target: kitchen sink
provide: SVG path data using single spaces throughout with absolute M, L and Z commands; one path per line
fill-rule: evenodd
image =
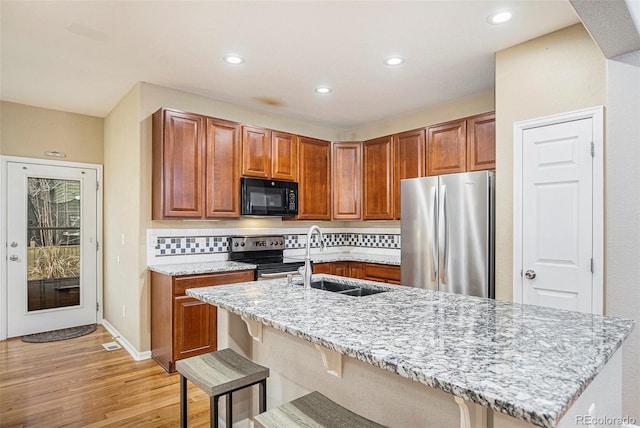
M 327 280 L 311 281 L 311 288 L 327 291 L 350 296 L 359 297 L 381 293 L 388 290 L 365 288 L 350 284 L 345 284 Z

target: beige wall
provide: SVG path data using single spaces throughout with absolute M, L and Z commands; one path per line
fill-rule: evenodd
M 139 351 L 148 350 L 150 345 L 149 332 L 149 308 L 148 293 L 143 293 L 143 275 L 140 266 L 143 261 L 139 260 L 138 248 L 144 245 L 144 240 L 140 242 L 142 216 L 141 209 L 141 189 L 141 161 L 139 106 L 140 86 L 136 85 L 118 104 L 105 119 L 104 180 L 104 318 L 112 325 Z
M 104 119 L 97 117 L 59 111 L 2 101 L 0 105 L 0 155 L 59 160 L 103 164 L 103 131 Z M 56 151 L 66 153 L 65 158 L 46 157 L 44 151 Z
M 631 416 L 640 421 L 640 266 L 637 259 L 640 252 L 640 161 L 640 50 L 633 54 L 614 60 L 607 61 L 607 88 L 606 135 L 607 147 L 605 167 L 606 172 L 605 189 L 606 219 L 605 233 L 606 263 L 605 279 L 606 283 L 606 304 L 605 311 L 606 315 L 636 319 L 636 327 L 623 349 L 623 415 Z
M 494 110 L 494 91 L 488 91 L 462 99 L 457 100 L 432 108 L 399 117 L 395 117 L 372 123 L 362 127 L 342 132 L 340 136 L 339 140 L 344 141 L 363 141 L 378 137 L 415 129 L 452 120 L 492 111 Z
M 496 54 L 496 83 L 495 87 L 496 121 L 496 298 L 506 300 L 512 300 L 513 228 L 513 122 L 606 104 L 606 67 L 605 58 L 582 25 L 578 24 L 501 51 Z

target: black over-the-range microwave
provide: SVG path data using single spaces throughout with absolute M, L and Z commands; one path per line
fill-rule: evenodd
M 294 216 L 298 214 L 298 182 L 293 182 L 241 177 L 241 215 L 268 216 Z

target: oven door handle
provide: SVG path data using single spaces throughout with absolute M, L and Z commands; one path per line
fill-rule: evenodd
M 263 279 L 267 279 L 284 278 L 288 276 L 286 275 L 297 275 L 299 274 L 297 270 L 293 271 L 284 272 L 270 273 L 263 273 L 259 274 L 258 279 L 258 280 Z

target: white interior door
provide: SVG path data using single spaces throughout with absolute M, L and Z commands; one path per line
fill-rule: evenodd
M 547 306 L 574 311 L 593 312 L 593 157 L 592 153 L 593 131 L 593 117 L 526 129 L 522 133 L 522 291 L 523 303 Z
M 8 308 L 7 329 L 8 337 L 95 323 L 97 318 L 97 173 L 95 169 L 7 162 L 7 294 Z

